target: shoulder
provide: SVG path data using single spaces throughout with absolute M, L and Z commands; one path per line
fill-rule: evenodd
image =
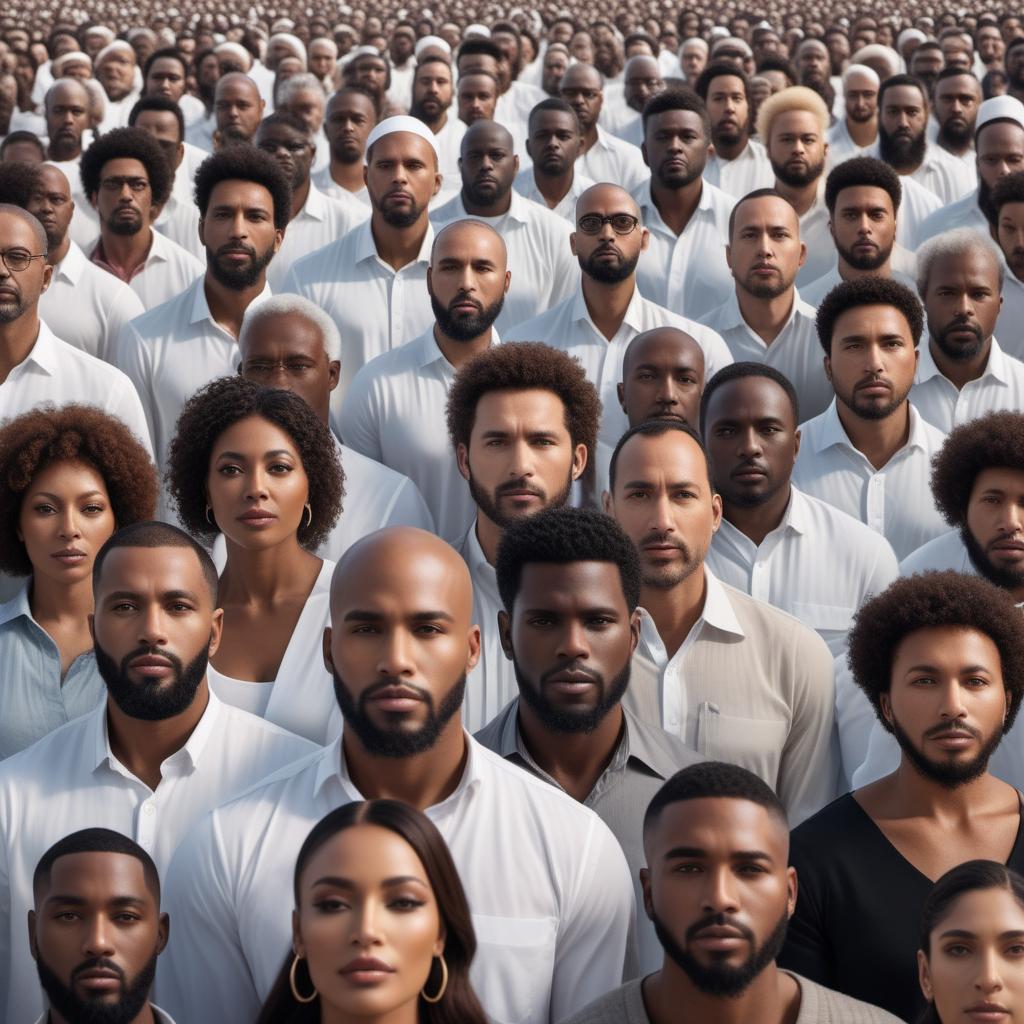
M 800 491 L 800 496 L 806 503 L 806 507 L 811 517 L 833 536 L 842 535 L 842 546 L 856 544 L 861 554 L 868 550 L 876 555 L 891 554 L 891 548 L 884 536 L 844 511 L 812 495 Z
M 559 339 L 548 337 L 549 332 L 558 319 L 568 308 L 574 297 L 570 296 L 548 310 L 513 327 L 502 335 L 502 341 L 542 341 L 557 347 Z
M 562 1023 L 565 1024 L 651 1024 L 643 1003 L 642 990 L 642 979 L 635 979 L 595 1000 Z
M 968 556 L 959 529 L 952 529 L 946 533 L 932 539 L 907 556 L 898 566 L 901 576 L 908 576 L 924 572 L 951 569 L 963 572 Z
M 130 326 L 140 337 L 148 339 L 162 335 L 174 336 L 176 325 L 181 323 L 185 311 L 192 303 L 194 296 L 193 288 L 191 285 L 182 292 L 130 321 Z
M 401 473 L 342 444 L 340 450 L 341 465 L 346 478 L 346 488 L 352 495 L 369 496 L 369 492 L 378 488 L 394 492 L 409 482 L 409 478 Z
M 765 602 L 759 600 L 719 580 L 726 593 L 735 614 L 749 637 L 753 633 L 756 638 L 761 639 L 774 636 L 784 638 L 794 653 L 794 660 L 818 654 L 818 648 L 824 648 L 827 654 L 827 647 L 817 634 L 794 616 Z
M 792 972 L 787 972 L 796 980 L 801 990 L 801 1005 L 796 1024 L 901 1024 L 900 1020 L 887 1011 L 828 988 Z
M 836 836 L 860 832 L 863 827 L 865 816 L 850 793 L 846 793 L 831 802 L 791 830 L 792 852 L 794 856 L 800 853 L 811 854 L 827 847 L 836 858 L 852 852 L 846 847 L 836 843 Z

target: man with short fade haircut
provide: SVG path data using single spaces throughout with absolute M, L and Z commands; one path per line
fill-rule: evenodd
M 975 188 L 977 184 L 976 159 L 974 149 L 975 126 L 982 100 L 982 91 L 979 81 L 969 70 L 947 66 L 939 75 L 934 92 L 934 108 L 938 129 L 934 143 L 962 163 Z
M 251 143 L 264 113 L 266 103 L 257 85 L 248 75 L 238 72 L 229 72 L 218 79 L 215 90 L 213 107 L 216 127 L 212 139 L 214 152 L 235 143 Z
M 54 841 L 74 829 L 102 825 L 132 836 L 164 871 L 176 846 L 209 811 L 281 767 L 313 751 L 313 744 L 257 717 L 220 702 L 207 686 L 207 664 L 220 642 L 223 614 L 216 606 L 217 572 L 208 554 L 184 532 L 168 524 L 150 522 L 126 526 L 106 542 L 97 555 L 93 567 L 94 612 L 90 620 L 97 666 L 109 692 L 106 700 L 92 712 L 67 724 L 0 764 L 0 953 L 0 982 L 5 1020 L 33 1020 L 43 1007 L 24 936 L 25 916 L 32 906 L 32 876 L 39 858 Z
M 628 111 L 620 119 L 615 131 L 619 138 L 635 146 L 642 146 L 644 139 L 644 128 L 642 114 L 646 104 L 654 97 L 665 91 L 666 87 L 658 61 L 653 55 L 637 54 L 628 58 L 623 72 L 624 88 L 623 96 Z
M 379 111 L 374 98 L 365 87 L 353 83 L 344 85 L 329 97 L 325 110 L 323 130 L 328 142 L 330 157 L 328 166 L 313 174 L 313 182 L 325 194 L 334 198 L 343 199 L 350 195 L 369 207 L 370 201 L 363 172 L 364 156 L 366 141 L 378 120 Z
M 728 238 L 728 220 L 734 199 L 702 178 L 707 165 L 711 128 L 703 101 L 689 89 L 670 89 L 649 100 L 641 117 L 644 134 L 642 152 L 651 176 L 632 192 L 650 239 L 638 269 L 639 288 L 647 298 L 692 319 L 700 318 L 727 298 L 732 286 L 723 250 Z
M 454 96 L 451 62 L 438 55 L 425 55 L 417 60 L 411 85 L 412 101 L 409 111 L 410 115 L 423 121 L 433 133 L 438 155 L 439 169 L 443 177 L 443 188 L 448 192 L 458 187 L 461 143 L 467 127 L 451 110 Z
M 776 965 L 794 909 L 804 897 L 800 880 L 789 862 L 789 835 L 785 808 L 768 785 L 751 772 L 730 764 L 712 761 L 683 768 L 664 783 L 647 806 L 643 827 L 645 866 L 641 871 L 644 908 L 664 951 L 659 971 L 630 982 L 590 1005 L 564 1024 L 674 1024 L 684 1006 L 688 1024 L 718 1024 L 722 1021 L 786 1021 L 795 1024 L 898 1024 L 892 1015 Z
M 480 70 L 473 70 L 460 75 L 458 80 L 456 101 L 459 120 L 467 126 L 478 120 L 493 120 L 495 116 L 499 85 L 497 77 L 488 72 Z
M 15 131 L 9 133 L 0 144 L 0 162 L 29 162 L 34 163 L 43 162 L 46 158 L 46 148 L 42 140 L 35 133 L 27 131 Z
M 673 421 L 648 421 L 631 428 L 617 444 L 610 466 L 610 487 L 604 503 L 639 550 L 641 565 L 641 637 L 638 652 L 657 666 L 658 686 L 649 686 L 639 677 L 624 697 L 625 704 L 651 725 L 661 727 L 706 757 L 721 758 L 750 768 L 776 790 L 794 820 L 803 820 L 834 797 L 839 757 L 833 737 L 833 659 L 824 641 L 796 619 L 719 581 L 706 564 L 707 553 L 721 522 L 722 498 L 713 490 L 711 465 L 695 429 Z
M 844 113 L 828 131 L 829 152 L 828 163 L 834 168 L 847 159 L 864 155 L 877 138 L 878 93 L 880 82 L 878 74 L 866 65 L 850 64 L 842 74 Z
M 503 530 L 544 509 L 566 505 L 594 450 L 601 404 L 579 364 L 565 353 L 537 342 L 503 343 L 477 355 L 458 370 L 449 393 L 446 413 L 449 439 L 460 475 L 465 479 L 474 505 L 474 520 L 454 545 L 467 563 L 473 583 L 474 619 L 481 631 L 481 657 L 469 678 L 463 713 L 469 729 L 474 732 L 490 721 L 516 695 L 515 671 L 502 652 L 498 630 L 498 614 L 502 607 L 494 567 Z
M 993 220 L 992 234 L 1002 253 L 1006 266 L 1001 293 L 1003 302 L 995 330 L 1005 341 L 1006 350 L 1011 356 L 1020 359 L 1024 356 L 1024 332 L 1020 329 L 1024 321 L 1024 171 L 1009 175 L 1001 180 L 992 191 L 990 203 Z
M 324 656 L 346 724 L 335 742 L 218 809 L 189 834 L 166 878 L 167 906 L 175 925 L 192 941 L 171 945 L 161 969 L 161 998 L 175 1015 L 194 1024 L 253 1019 L 279 973 L 290 938 L 291 881 L 302 838 L 329 811 L 356 801 L 388 797 L 423 811 L 435 823 L 450 850 L 472 910 L 477 949 L 470 972 L 473 989 L 494 1020 L 561 1021 L 621 979 L 634 904 L 628 868 L 614 836 L 594 812 L 484 748 L 464 731 L 460 710 L 465 681 L 479 654 L 479 628 L 473 623 L 470 575 L 458 554 L 443 540 L 419 530 L 391 527 L 351 546 L 337 565 L 331 588 L 331 626 L 324 636 Z
M 157 867 L 143 847 L 115 830 L 92 827 L 67 834 L 44 853 L 35 867 L 32 884 L 34 909 L 28 912 L 29 944 L 49 1006 L 35 1024 L 72 1024 L 77 1021 L 173 1023 L 169 1015 L 149 1001 L 159 956 L 167 946 L 170 919 L 160 909 L 160 883 Z
M 163 97 L 178 105 L 186 124 L 191 125 L 205 116 L 205 108 L 202 100 L 188 92 L 188 79 L 192 69 L 190 58 L 178 48 L 166 47 L 157 50 L 145 61 L 143 69 L 143 85 L 142 98 Z
M 805 494 L 790 483 L 801 441 L 797 395 L 789 380 L 769 365 L 740 361 L 720 371 L 707 383 L 701 403 L 700 431 L 710 457 L 715 488 L 722 498 L 723 519 L 708 551 L 707 563 L 720 580 L 792 615 L 817 632 L 835 656 L 842 652 L 855 611 L 871 596 L 881 592 L 897 575 L 897 558 L 886 540 L 861 522 L 821 500 Z
M 1024 408 L 1024 363 L 1003 352 L 993 333 L 1003 304 L 1001 294 L 1006 270 L 1001 251 L 990 238 L 966 227 L 933 237 L 918 250 L 917 289 L 925 308 L 929 340 L 922 349 L 912 399 L 924 418 L 944 433 L 989 411 Z
M 902 752 L 897 769 L 883 779 L 844 795 L 793 831 L 790 860 L 800 880 L 800 896 L 779 963 L 820 983 L 884 1007 L 902 1020 L 917 1020 L 925 1007 L 913 954 L 919 946 L 919 916 L 936 878 L 967 860 L 992 859 L 1019 871 L 1024 865 L 1021 797 L 1015 788 L 991 775 L 988 762 L 1016 718 L 1024 692 L 1024 621 L 1007 592 L 974 577 L 944 571 L 901 579 L 860 609 L 850 636 L 848 664 L 883 727 L 895 736 Z
M 514 668 L 519 693 L 476 737 L 483 745 L 593 809 L 616 835 L 629 865 L 639 912 L 643 907 L 639 876 L 644 861 L 641 841 L 643 810 L 662 783 L 678 770 L 701 759 L 678 739 L 641 721 L 621 703 L 631 679 L 632 658 L 639 636 L 640 567 L 635 547 L 611 517 L 592 510 L 563 508 L 544 511 L 509 527 L 501 539 L 496 567 L 503 608 L 498 614 L 502 648 Z M 653 927 L 643 920 L 632 951 L 643 974 L 657 967 L 659 948 Z

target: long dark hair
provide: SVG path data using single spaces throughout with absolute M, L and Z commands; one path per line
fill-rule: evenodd
M 1024 909 L 1024 877 L 1001 863 L 980 859 L 966 862 L 948 871 L 936 882 L 927 898 L 922 912 L 919 948 L 930 961 L 930 937 L 933 930 L 948 916 L 956 902 L 963 896 L 973 892 L 997 889 L 1009 892 L 1020 906 Z M 916 1024 L 942 1024 L 934 1003 L 930 1002 Z
M 298 854 L 294 875 L 295 906 L 300 906 L 300 878 L 311 857 L 331 838 L 354 826 L 371 823 L 401 836 L 414 850 L 422 863 L 434 894 L 445 933 L 444 959 L 448 967 L 448 982 L 441 1002 L 431 1004 L 419 999 L 419 1024 L 487 1024 L 487 1019 L 470 983 L 469 969 L 476 950 L 476 941 L 468 903 L 456 868 L 444 839 L 433 823 L 423 813 L 391 799 L 349 803 L 329 813 L 311 830 Z M 320 997 L 308 1004 L 299 1004 L 292 995 L 289 977 L 293 956 L 289 952 L 257 1020 L 257 1024 L 319 1024 L 321 1018 Z M 314 990 L 306 961 L 301 960 L 296 970 L 296 979 L 300 994 Z M 439 990 L 441 983 L 440 965 L 434 962 L 425 988 L 431 994 Z

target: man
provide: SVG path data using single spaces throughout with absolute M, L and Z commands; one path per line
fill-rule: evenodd
M 862 608 L 850 637 L 849 666 L 883 727 L 894 735 L 902 752 L 895 773 L 841 798 L 793 831 L 791 861 L 800 879 L 801 895 L 780 961 L 793 970 L 889 1009 L 902 1020 L 914 1020 L 925 1007 L 912 954 L 919 946 L 919 917 L 935 878 L 963 862 L 980 858 L 1004 862 L 1017 871 L 1024 865 L 1020 797 L 1015 788 L 989 774 L 989 760 L 1016 717 L 1024 692 L 1024 621 L 1008 594 L 978 578 L 948 572 L 901 579 Z M 872 931 L 884 919 L 886 928 Z
M 201 100 L 187 91 L 188 79 L 191 69 L 189 58 L 179 50 L 174 48 L 166 48 L 155 51 L 144 64 L 142 98 L 163 97 L 179 105 L 186 124 L 190 125 L 205 117 L 205 109 Z
M 289 220 L 282 245 L 267 271 L 267 281 L 272 290 L 280 291 L 289 271 L 296 261 L 341 237 L 368 218 L 370 210 L 350 195 L 345 201 L 324 195 L 312 182 L 310 173 L 315 153 L 313 138 L 303 123 L 291 113 L 278 111 L 261 121 L 254 144 L 277 163 L 291 187 L 291 202 Z
M 580 276 L 568 241 L 572 233 L 570 225 L 544 207 L 525 198 L 512 188 L 519 166 L 510 133 L 494 121 L 479 120 L 469 127 L 463 137 L 459 162 L 462 184 L 460 193 L 434 211 L 430 218 L 435 230 L 454 221 L 471 217 L 489 225 L 502 236 L 506 246 L 511 282 L 502 311 L 496 323 L 502 333 L 558 303 L 575 291 Z
M 194 1024 L 253 1018 L 277 975 L 290 938 L 291 881 L 297 852 L 310 828 L 330 810 L 353 801 L 389 797 L 423 810 L 436 824 L 449 847 L 473 911 L 477 950 L 472 969 L 473 987 L 483 1006 L 498 1020 L 560 1021 L 613 984 L 622 971 L 633 905 L 626 862 L 613 836 L 596 814 L 483 748 L 464 732 L 459 712 L 465 678 L 478 659 L 479 631 L 473 623 L 470 575 L 458 554 L 440 539 L 418 530 L 395 528 L 376 533 L 350 548 L 338 564 L 331 590 L 331 627 L 324 635 L 324 654 L 347 725 L 332 745 L 218 811 L 190 834 L 167 878 L 168 909 L 177 927 L 193 941 L 172 946 L 161 970 L 161 995 L 172 1012 Z
M 724 343 L 714 331 L 675 314 L 644 297 L 637 285 L 636 266 L 650 238 L 641 224 L 637 204 L 629 194 L 616 185 L 598 184 L 583 194 L 577 203 L 575 232 L 569 238 L 582 273 L 579 291 L 540 315 L 517 326 L 506 336 L 506 340 L 540 340 L 578 359 L 600 395 L 603 408 L 600 438 L 613 446 L 625 427 L 625 418 L 616 401 L 616 386 L 622 378 L 622 361 L 626 347 L 637 334 L 658 327 L 674 326 L 695 338 L 702 347 L 709 374 L 732 360 Z
M 476 517 L 456 546 L 468 565 L 473 582 L 474 620 L 481 629 L 481 656 L 468 681 L 463 713 L 471 732 L 481 728 L 498 714 L 516 692 L 513 669 L 501 651 L 497 622 L 501 604 L 494 567 L 502 532 L 515 523 L 546 508 L 565 506 L 594 449 L 600 409 L 596 393 L 577 362 L 564 353 L 540 343 L 504 343 L 476 356 L 458 371 L 448 397 L 447 418 L 449 439 L 461 476 L 466 480 Z
M 756 189 L 772 186 L 773 176 L 767 153 L 762 143 L 751 138 L 748 83 L 746 75 L 734 63 L 716 62 L 705 68 L 695 82 L 694 89 L 706 105 L 714 151 L 704 171 L 705 180 L 736 199 Z
M 603 105 L 603 79 L 600 72 L 591 65 L 577 62 L 568 69 L 562 79 L 560 90 L 561 98 L 572 106 L 583 132 L 583 151 L 576 164 L 583 173 L 596 182 L 612 182 L 621 185 L 629 191 L 641 184 L 648 175 L 638 147 L 613 136 L 598 124 Z
M 720 580 L 793 615 L 819 634 L 835 656 L 843 650 L 854 613 L 871 596 L 881 592 L 897 576 L 897 560 L 889 544 L 880 535 L 850 516 L 792 486 L 791 477 L 801 442 L 797 394 L 789 380 L 772 367 L 753 362 L 737 362 L 720 371 L 708 382 L 701 403 L 700 431 L 710 456 L 715 489 L 722 497 L 723 519 L 708 554 L 707 563 Z M 824 564 L 831 564 L 829 573 L 820 572 Z
M 315 74 L 326 94 L 333 90 L 339 55 L 338 46 L 334 39 L 324 36 L 312 39 L 308 47 L 308 64 L 310 73 Z
M 162 234 L 153 230 L 152 221 L 170 196 L 173 180 L 171 168 L 158 142 L 144 129 L 124 127 L 104 134 L 82 155 L 80 169 L 83 188 L 100 221 L 100 237 L 88 256 L 92 263 L 129 285 L 148 311 L 180 293 L 203 272 L 203 265 L 197 258 Z
M 571 63 L 571 58 L 567 47 L 563 44 L 549 44 L 544 53 L 541 83 L 544 92 L 551 98 L 560 98 L 560 92 L 561 80 Z
M 330 146 L 323 131 L 326 102 L 326 95 L 319 79 L 311 73 L 301 72 L 288 78 L 278 86 L 275 112 L 290 114 L 302 123 L 309 134 L 314 147 L 314 156 L 311 167 L 311 173 L 325 169 L 330 163 Z
M 655 420 L 630 429 L 619 442 L 612 459 L 606 508 L 619 522 L 639 550 L 641 563 L 641 653 L 658 666 L 659 686 L 632 686 L 624 701 L 646 721 L 663 728 L 706 757 L 720 758 L 748 767 L 773 787 L 794 820 L 802 820 L 831 800 L 836 788 L 838 760 L 833 738 L 833 659 L 824 641 L 797 620 L 720 582 L 705 565 L 706 554 L 721 520 L 721 499 L 713 490 L 706 453 L 694 429 L 679 423 Z
M 357 84 L 365 88 L 373 98 L 376 106 L 380 111 L 390 111 L 394 108 L 386 96 L 391 84 L 391 70 L 389 61 L 373 47 L 365 46 L 360 48 L 354 57 L 343 66 L 344 81 L 350 84 Z
M 709 50 L 707 42 L 702 37 L 692 37 L 685 40 L 680 49 L 679 63 L 687 83 L 693 87 L 707 65 Z
M 457 104 L 459 121 L 469 126 L 479 120 L 494 120 L 496 116 L 497 102 L 499 94 L 499 84 L 496 76 L 484 71 L 474 71 L 461 74 L 458 81 Z
M 95 614 L 90 617 L 98 668 L 108 688 L 108 699 L 93 712 L 68 724 L 0 765 L 0 842 L 5 862 L 0 903 L 0 989 L 5 999 L 5 1020 L 33 1020 L 43 1007 L 24 940 L 25 917 L 32 904 L 32 874 L 41 855 L 60 837 L 80 827 L 104 826 L 134 837 L 164 872 L 177 843 L 212 809 L 270 773 L 313 750 L 313 745 L 263 720 L 222 703 L 208 690 L 206 664 L 219 645 L 223 614 L 216 606 L 217 574 L 208 554 L 184 533 L 164 523 L 140 523 L 122 529 L 101 548 L 94 565 Z
M 1009 87 L 1009 95 L 1024 102 L 1024 51 L 1020 50 L 1024 39 L 1019 26 L 1016 33 L 1008 38 L 1004 35 L 1004 40 L 1006 41 L 1005 66 Z
M 307 297 L 333 318 L 348 348 L 341 370 L 341 381 L 332 398 L 332 421 L 336 426 L 342 401 L 354 374 L 372 358 L 420 335 L 431 321 L 429 298 L 424 286 L 433 232 L 427 206 L 442 186 L 432 131 L 420 121 L 407 115 L 385 119 L 368 135 L 364 175 L 372 206 L 371 217 L 344 236 L 293 264 L 283 289 Z
M 343 86 L 329 98 L 326 108 L 323 129 L 329 143 L 330 159 L 329 166 L 313 175 L 314 184 L 328 196 L 344 199 L 347 193 L 369 206 L 370 202 L 363 173 L 363 165 L 366 140 L 377 122 L 378 110 L 373 99 L 364 87 L 351 84 Z
M 666 87 L 658 61 L 654 56 L 640 54 L 628 58 L 624 71 L 624 100 L 630 113 L 625 119 L 621 119 L 616 131 L 619 137 L 635 146 L 641 146 L 644 140 L 642 116 L 645 105 L 650 99 L 664 91 Z
M 977 119 L 982 99 L 981 85 L 970 71 L 947 66 L 940 74 L 935 86 L 934 106 L 938 129 L 935 141 L 942 149 L 962 162 L 973 180 L 973 186 L 977 185 L 976 160 L 973 146 Z
M 776 966 L 788 923 L 804 894 L 795 870 L 789 866 L 790 844 L 785 806 L 766 783 L 742 768 L 718 762 L 688 766 L 665 782 L 647 807 L 643 825 L 644 868 L 640 871 L 644 906 L 665 953 L 659 970 L 645 978 L 631 981 L 572 1017 L 566 1024 L 668 1024 L 679 1019 L 679 1007 L 686 1007 L 687 1020 L 697 1024 L 713 1024 L 725 1020 L 791 1021 L 797 1024 L 897 1024 L 896 1017 Z
M 612 830 L 626 857 L 640 911 L 643 905 L 639 874 L 644 862 L 641 838 L 643 811 L 666 778 L 701 759 L 678 739 L 641 721 L 620 702 L 630 682 L 632 655 L 639 637 L 639 560 L 633 545 L 612 518 L 592 510 L 565 508 L 542 512 L 509 526 L 500 543 L 496 567 L 502 607 L 498 614 L 502 650 L 514 668 L 518 693 L 476 737 L 484 746 L 592 808 Z M 658 944 L 652 924 L 644 921 L 636 941 L 642 974 L 656 967 Z
M 525 198 L 546 206 L 557 215 L 572 223 L 574 219 L 576 202 L 581 194 L 596 183 L 575 166 L 583 147 L 583 133 L 574 109 L 561 98 L 550 98 L 538 103 L 530 113 L 526 149 L 533 165 L 520 170 L 512 185 Z
M 129 111 L 139 97 L 135 81 L 138 70 L 136 54 L 130 44 L 123 40 L 115 40 L 107 45 L 96 55 L 94 63 L 95 76 L 102 86 L 106 97 L 106 114 L 99 128 L 104 134 L 116 128 L 126 126 Z
M 864 155 L 875 142 L 877 137 L 879 76 L 871 68 L 864 65 L 851 65 L 842 73 L 844 114 L 828 131 L 829 163 L 834 167 L 852 157 Z
M 215 151 L 227 145 L 240 142 L 252 143 L 266 105 L 255 82 L 247 75 L 237 72 L 231 72 L 222 76 L 217 82 L 214 100 L 215 129 L 213 133 L 213 147 Z
M 104 828 L 85 828 L 67 835 L 48 849 L 36 865 L 32 881 L 34 908 L 28 913 L 29 941 L 41 985 L 50 1005 L 36 1024 L 63 1024 L 86 1019 L 140 1021 L 173 1024 L 167 1014 L 148 1001 L 159 955 L 165 950 L 169 932 L 168 916 L 160 911 L 160 887 L 158 871 L 151 857 L 138 843 L 115 831 Z
M 638 267 L 639 287 L 646 297 L 685 316 L 696 320 L 724 301 L 732 288 L 724 253 L 730 212 L 734 199 L 702 178 L 707 166 L 711 128 L 706 109 L 696 94 L 687 89 L 672 89 L 652 99 L 643 112 L 643 157 L 651 176 L 632 192 L 650 239 Z
M 928 240 L 918 251 L 918 291 L 925 308 L 929 338 L 928 345 L 922 351 L 911 399 L 924 418 L 944 433 L 986 412 L 1002 409 L 1020 410 L 1024 405 L 1024 363 L 1004 353 L 993 335 L 1002 305 L 1001 294 L 1005 272 L 1001 251 L 990 239 L 969 228 L 959 228 Z
M 458 187 L 461 144 L 467 126 L 456 117 L 450 115 L 454 94 L 451 63 L 440 56 L 424 56 L 418 60 L 412 81 L 410 114 L 425 123 L 434 134 L 439 166 L 443 180 L 443 187 L 450 190 Z
M 493 325 L 501 310 L 509 284 L 504 241 L 485 223 L 469 219 L 455 222 L 440 230 L 434 239 L 425 284 L 435 322 L 417 338 L 371 360 L 355 375 L 336 422 L 337 432 L 355 451 L 409 477 L 420 488 L 440 536 L 453 543 L 461 539 L 474 519 L 474 502 L 459 472 L 444 426 L 448 396 L 456 371 L 498 339 Z
M 1004 274 L 1002 292 L 1003 303 L 996 325 L 996 332 L 1006 340 L 1006 350 L 1011 356 L 1020 359 L 1024 356 L 1024 340 L 1020 329 L 1024 315 L 1024 172 L 1018 172 L 1001 179 L 992 192 L 990 203 L 993 219 L 993 236 L 1002 253 L 1006 267 Z
M 391 32 L 388 44 L 388 48 L 391 66 L 391 82 L 387 95 L 389 100 L 397 107 L 403 109 L 409 109 L 414 77 L 417 67 L 414 54 L 417 39 L 415 26 L 406 21 L 398 23 Z
M 797 48 L 795 55 L 795 62 L 798 72 L 799 84 L 815 91 L 831 106 L 834 97 L 831 93 L 830 77 L 831 63 L 830 53 L 824 41 L 818 38 L 808 38 L 803 40 Z
M 775 189 L 763 189 L 752 192 L 735 204 L 731 216 L 726 258 L 735 281 L 734 293 L 727 301 L 704 317 L 702 323 L 719 334 L 725 341 L 734 360 L 762 362 L 774 367 L 791 381 L 799 397 L 800 408 L 812 416 L 827 408 L 832 392 L 823 369 L 815 336 L 814 309 L 802 301 L 796 287 L 799 270 L 804 264 L 807 250 L 797 213 L 788 199 Z
M 1005 53 L 1005 45 L 997 24 L 981 24 L 974 35 L 979 58 L 986 70 L 1003 69 L 1003 61 Z

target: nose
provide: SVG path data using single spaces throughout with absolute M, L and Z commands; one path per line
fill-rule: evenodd
M 705 913 L 736 913 L 739 909 L 739 902 L 736 895 L 732 871 L 727 866 L 706 872 L 706 885 L 703 895 L 703 909 Z
M 162 610 L 157 602 L 153 602 L 142 617 L 140 623 L 138 639 L 139 646 L 156 647 L 164 647 L 168 643 Z
M 526 438 L 519 438 L 512 444 L 512 460 L 509 466 L 508 475 L 512 478 L 529 477 L 533 476 L 533 451 Z
M 678 400 L 675 389 L 675 382 L 670 376 L 666 375 L 658 380 L 656 391 L 656 400 L 659 404 L 676 406 L 678 404 Z
M 587 640 L 586 631 L 581 623 L 574 621 L 568 622 L 559 637 L 557 657 L 562 660 L 581 660 L 590 657 L 590 649 Z
M 738 454 L 742 457 L 748 459 L 762 454 L 763 450 L 763 445 L 760 436 L 756 430 L 751 426 L 748 430 L 738 432 L 739 448 Z
M 81 536 L 81 532 L 78 525 L 77 518 L 77 510 L 69 504 L 65 509 L 60 521 L 60 537 L 66 540 L 70 540 Z
M 999 959 L 994 948 L 983 951 L 978 968 L 978 974 L 974 983 L 975 989 L 987 999 L 1004 988 L 999 969 Z
M 246 499 L 256 501 L 264 499 L 268 496 L 268 485 L 269 477 L 267 471 L 261 466 L 256 466 L 248 478 L 246 490 Z
M 940 714 L 943 719 L 957 720 L 966 716 L 963 698 L 963 690 L 958 679 L 949 679 L 941 691 L 942 701 L 942 707 Z
M 412 676 L 415 670 L 415 666 L 412 659 L 408 635 L 403 629 L 398 628 L 393 630 L 385 639 L 382 645 L 377 665 L 377 671 L 380 675 L 389 677 Z
M 661 494 L 652 505 L 650 526 L 651 530 L 660 533 L 675 533 L 675 526 L 668 494 Z
M 82 951 L 85 956 L 90 958 L 101 957 L 111 958 L 115 952 L 111 939 L 112 932 L 104 915 L 96 914 L 89 922 L 83 941 Z
M 1024 511 L 1017 502 L 1008 501 L 1003 504 L 999 519 L 998 528 L 1007 535 L 1012 536 L 1022 531 L 1024 527 Z
M 356 909 L 352 917 L 352 944 L 364 948 L 368 948 L 380 942 L 380 931 L 378 923 L 381 911 L 375 899 L 367 899 Z

